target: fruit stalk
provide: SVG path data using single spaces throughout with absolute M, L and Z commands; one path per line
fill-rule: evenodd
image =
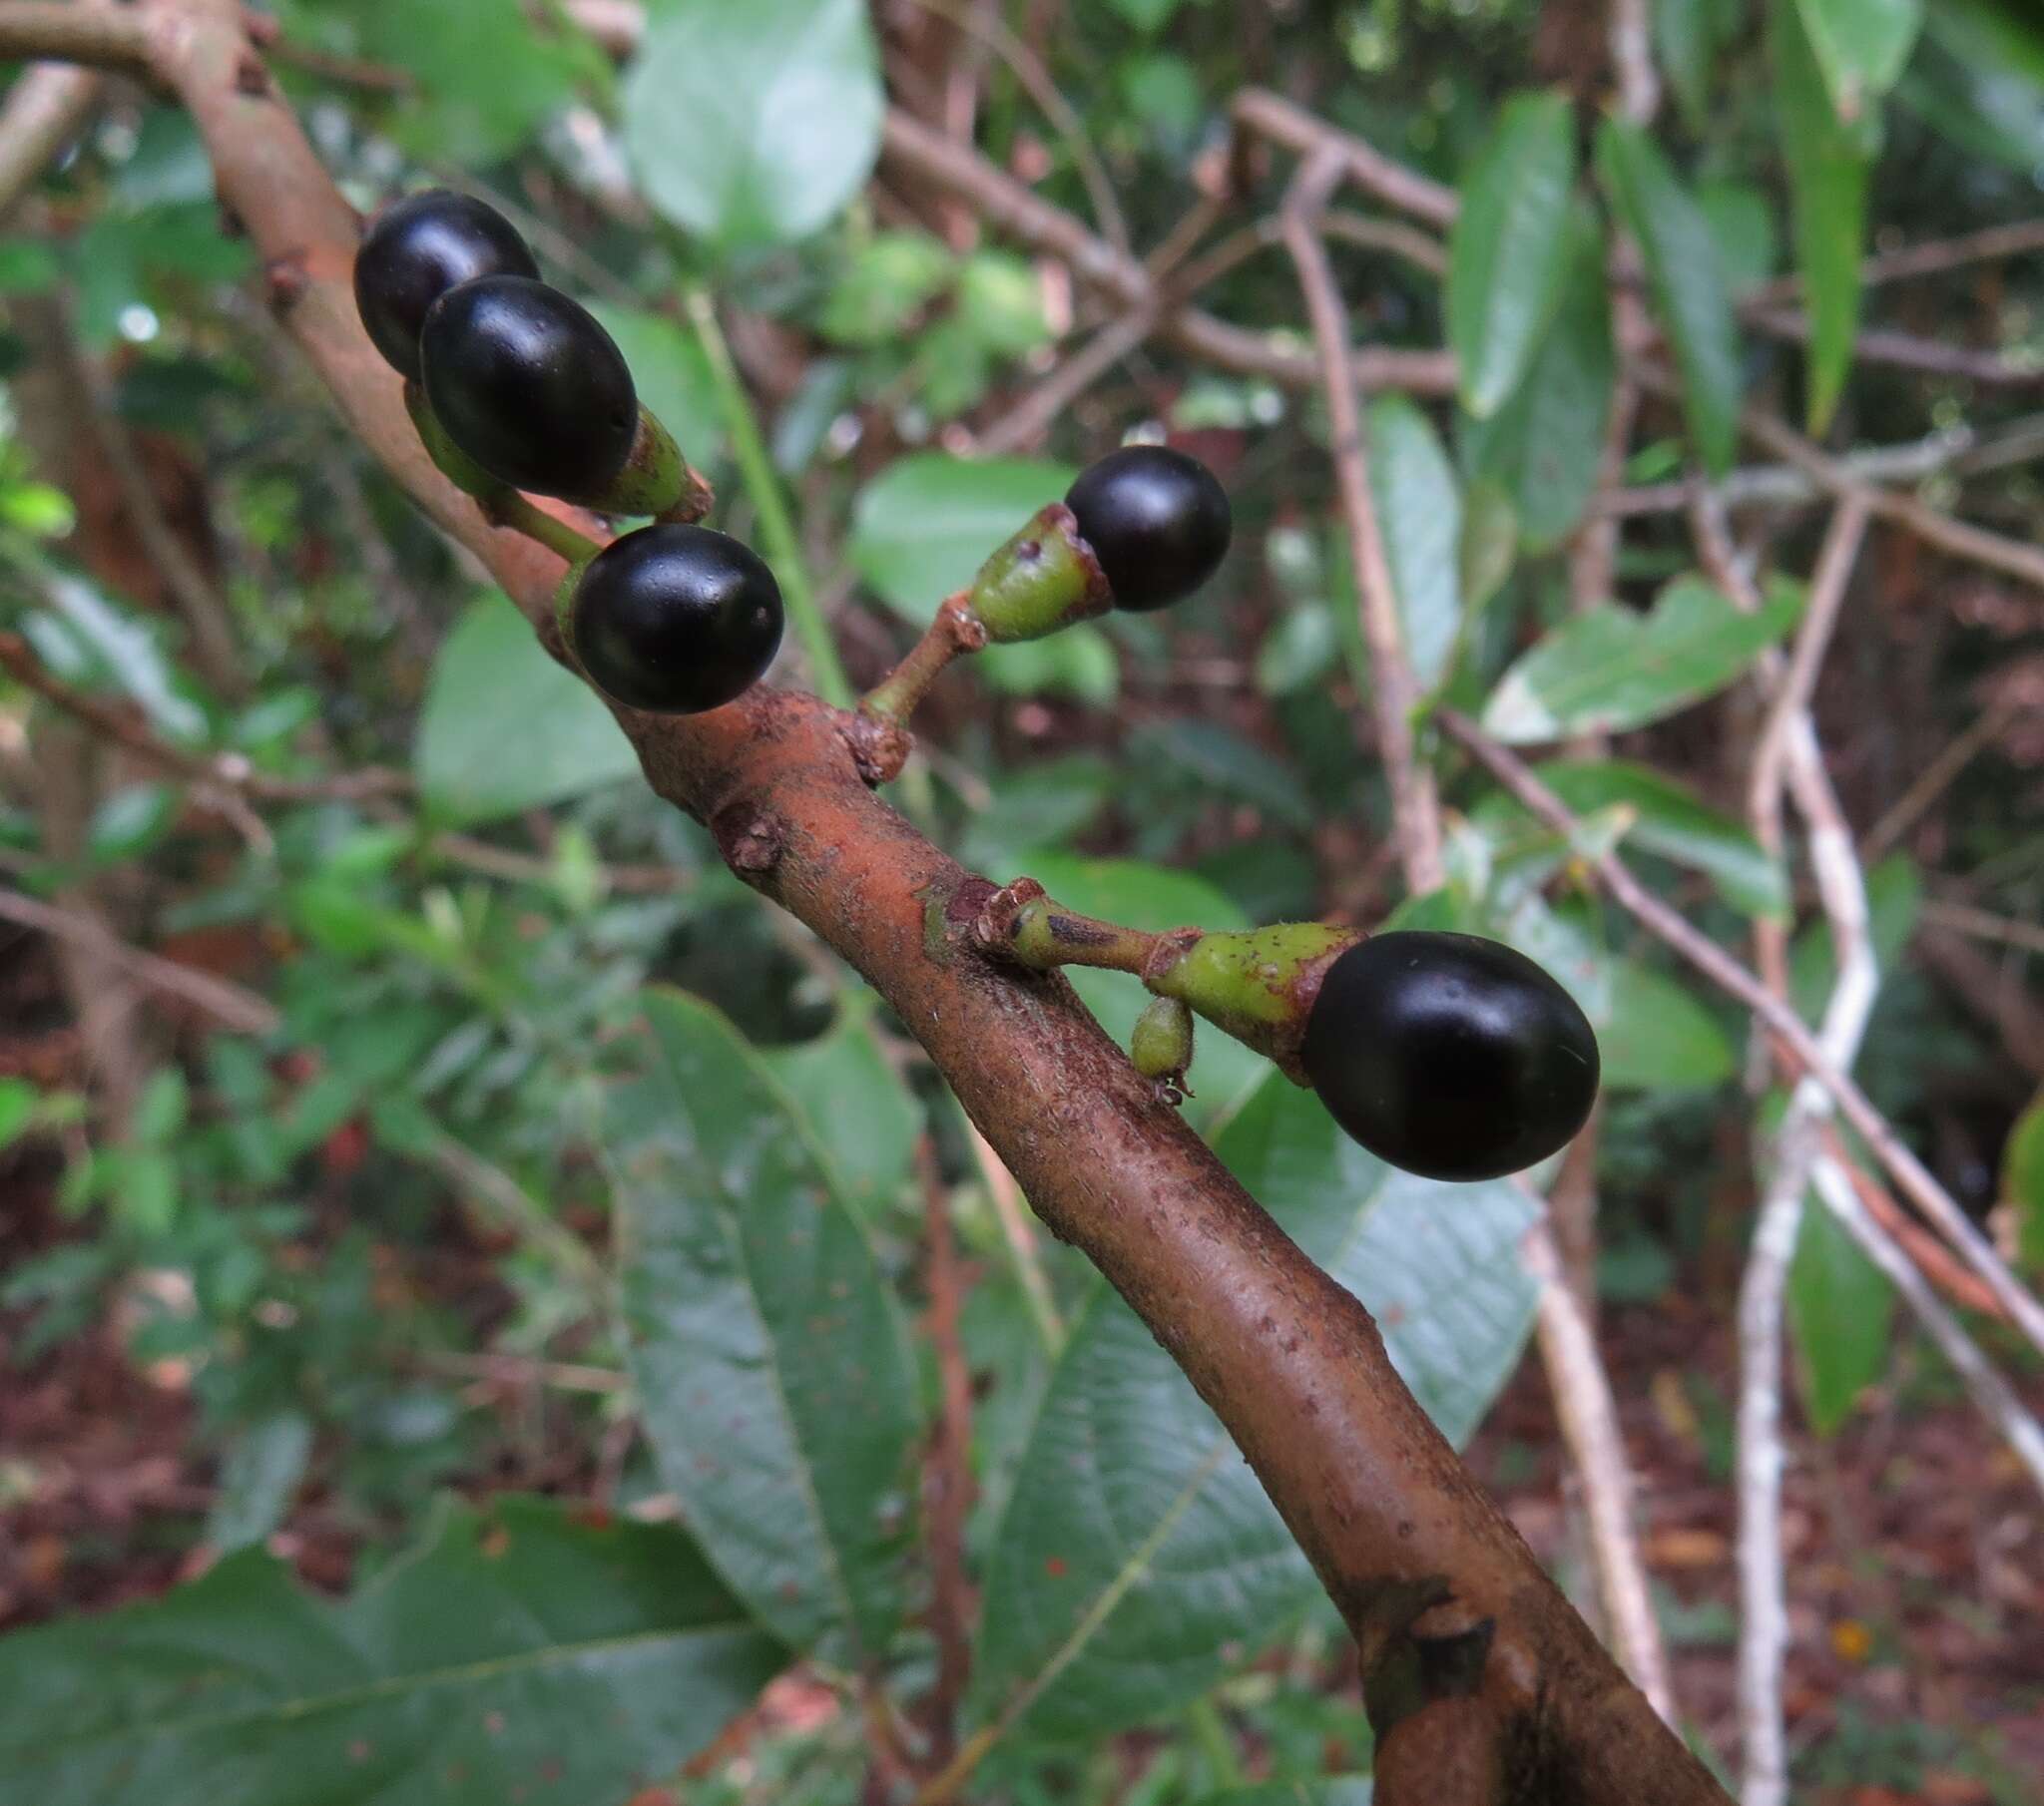
M 970 591 L 959 591 L 946 599 L 922 636 L 887 677 L 860 700 L 857 719 L 847 730 L 859 768 L 868 783 L 876 785 L 897 777 L 913 744 L 909 726 L 913 713 L 954 659 L 980 651 L 987 643 L 987 631 L 970 607 Z

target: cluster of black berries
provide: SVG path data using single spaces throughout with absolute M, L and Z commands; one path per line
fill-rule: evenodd
M 610 513 L 662 515 L 679 504 L 687 465 L 641 403 L 619 347 L 587 309 L 541 280 L 529 247 L 501 214 L 473 199 L 438 190 L 403 201 L 382 214 L 360 247 L 353 277 L 360 316 L 378 351 L 407 379 L 407 402 L 440 466 L 483 499 L 517 489 L 559 497 Z M 1553 1153 L 1582 1127 L 1597 1093 L 1598 1052 L 1588 1021 L 1553 977 L 1502 944 L 1457 934 L 1390 933 L 1363 941 L 1333 961 L 1311 999 L 1298 1064 L 1344 1129 L 1390 1162 L 1434 1177 L 1469 1179 L 1513 1171 Z M 777 650 L 783 626 L 780 593 L 768 568 L 739 540 L 697 525 L 657 520 L 595 553 L 575 573 L 567 633 L 584 670 L 605 692 L 633 707 L 685 715 L 725 705 L 758 681 Z M 1232 539 L 1230 501 L 1212 471 L 1179 451 L 1145 444 L 1120 450 L 1083 471 L 1064 499 L 1068 526 L 1113 607 L 1144 613 L 1187 599 L 1217 572 Z M 1056 613 L 1022 619 L 1014 638 L 1056 628 Z M 1042 547 L 1027 531 L 1015 542 L 1033 563 Z
M 358 250 L 353 277 L 358 311 L 376 348 L 406 379 L 415 420 L 476 472 L 486 501 L 490 484 L 577 501 L 610 512 L 660 514 L 680 498 L 686 466 L 639 401 L 629 366 L 614 340 L 584 307 L 541 280 L 528 245 L 501 214 L 471 198 L 437 190 L 399 202 L 379 218 Z M 766 565 L 741 541 L 692 523 L 659 522 L 619 537 L 580 569 L 567 625 L 575 654 L 594 682 L 618 700 L 643 709 L 684 714 L 714 709 L 736 698 L 761 677 L 780 644 L 784 615 L 777 585 Z

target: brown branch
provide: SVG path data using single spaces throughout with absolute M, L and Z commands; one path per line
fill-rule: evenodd
M 1232 103 L 1231 115 L 1237 128 L 1272 141 L 1304 159 L 1323 154 L 1339 164 L 1339 176 L 1379 200 L 1436 227 L 1446 227 L 1457 217 L 1460 202 L 1453 191 L 1391 160 L 1360 139 L 1333 126 L 1276 94 L 1264 89 L 1245 89 Z
M 1870 287 L 1900 280 L 1949 272 L 1974 263 L 2044 252 L 2044 221 L 2029 221 L 1982 229 L 1946 239 L 1929 241 L 1869 257 L 1861 266 L 1861 284 Z M 1764 305 L 1795 300 L 1803 293 L 1800 274 L 1789 274 L 1745 291 L 1742 301 Z
M 1614 1664 L 1398 1379 L 1370 1315 L 1288 1239 L 1093 1022 L 1061 978 L 995 966 L 975 953 L 962 933 L 992 890 L 933 847 L 860 781 L 842 740 L 842 715 L 811 697 L 760 687 L 726 709 L 684 719 L 619 712 L 654 788 L 707 824 L 739 876 L 795 914 L 868 979 L 925 1049 L 1055 1233 L 1081 1247 L 1146 1321 L 1242 1448 L 1359 1640 L 1365 1676 L 1412 1683 L 1378 1692 L 1379 1799 L 1390 1806 L 1440 1799 L 1423 1778 L 1457 1767 L 1492 1776 L 1488 1798 L 1555 1798 L 1596 1806 L 1724 1804 L 1723 1792 Z M 431 469 L 404 414 L 396 380 L 355 321 L 348 277 L 358 226 L 284 107 L 255 79 L 238 10 L 217 0 L 167 0 L 147 14 L 154 67 L 191 111 L 214 162 L 219 187 L 281 281 L 287 325 L 353 427 L 426 512 L 487 565 L 559 656 L 551 603 L 562 562 L 519 536 L 497 532 Z M 0 45 L 46 52 L 22 19 L 69 34 L 69 8 L 0 5 Z
M 187 965 L 127 945 L 95 917 L 42 902 L 10 890 L 0 889 L 0 919 L 31 929 L 88 952 L 152 990 L 181 999 L 234 1032 L 260 1036 L 276 1031 L 282 1017 L 267 1001 L 244 988 Z
M 1390 791 L 1406 884 L 1415 896 L 1436 889 L 1443 881 L 1438 801 L 1431 770 L 1416 757 L 1412 722 L 1419 691 L 1404 648 L 1395 592 L 1370 487 L 1367 442 L 1356 367 L 1349 347 L 1347 322 L 1318 226 L 1334 187 L 1350 170 L 1336 149 L 1322 145 L 1298 169 L 1281 211 L 1281 229 L 1305 297 L 1321 367 L 1338 494 L 1348 534 L 1363 635 L 1371 658 L 1371 697 L 1378 750 Z
M 1999 354 L 1946 343 L 1895 330 L 1872 328 L 1861 330 L 1854 339 L 1853 361 L 1968 382 L 1980 387 L 2027 390 L 2044 387 L 2044 366 L 2010 361 Z M 1792 343 L 1808 343 L 1814 330 L 1807 315 L 1799 311 L 1742 305 L 1740 317 L 1766 336 Z
M 914 1161 L 923 1193 L 929 1306 L 926 1322 L 940 1381 L 940 1412 L 929 1455 L 927 1537 L 932 1576 L 931 1624 L 937 1647 L 937 1675 L 927 1703 L 931 1766 L 940 1768 L 956 1754 L 956 1719 L 970 1671 L 972 1611 L 966 1562 L 965 1529 L 971 1498 L 971 1384 L 961 1336 L 960 1317 L 966 1281 L 953 1232 L 950 1199 L 928 1134 L 918 1140 Z
M 54 161 L 86 121 L 100 97 L 105 82 L 100 72 L 65 64 L 41 64 L 30 67 L 15 80 L 0 111 L 0 220 L 4 220 L 16 203 Z

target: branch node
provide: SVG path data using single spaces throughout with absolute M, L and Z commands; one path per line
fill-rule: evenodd
M 722 856 L 733 871 L 750 881 L 757 881 L 775 868 L 785 848 L 786 825 L 777 815 L 749 810 L 721 812 L 711 826 Z

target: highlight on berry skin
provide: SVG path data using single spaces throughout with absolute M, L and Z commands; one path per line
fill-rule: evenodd
M 1395 931 L 1367 938 L 1342 953 L 1325 969 L 1307 1019 L 1298 1058 L 1311 1085 L 1345 1132 L 1393 1165 L 1431 1178 L 1466 1181 L 1500 1177 L 1536 1164 L 1564 1147 L 1586 1124 L 1599 1090 L 1600 1058 L 1593 1029 L 1575 1000 L 1547 971 L 1503 943 L 1463 934 Z
M 698 714 L 733 701 L 760 679 L 778 650 L 784 621 L 780 590 L 768 567 L 745 544 L 712 528 L 666 523 L 628 533 L 594 556 L 575 581 L 568 617 L 568 638 L 587 675 L 605 693 L 632 707 L 669 714 Z
M 357 311 L 369 336 L 383 358 L 411 381 L 420 379 L 420 335 L 430 307 L 452 287 L 493 274 L 537 278 L 538 266 L 522 235 L 501 214 L 480 200 L 441 188 L 403 198 L 384 210 L 370 226 L 356 253 L 352 278 Z
M 1079 533 L 1096 557 L 1113 595 L 1114 606 L 1127 612 L 1150 612 L 1187 599 L 1213 578 L 1227 553 L 1232 537 L 1232 509 L 1225 489 L 1211 470 L 1184 452 L 1160 445 L 1138 444 L 1116 451 L 1084 470 L 1065 496 Z

